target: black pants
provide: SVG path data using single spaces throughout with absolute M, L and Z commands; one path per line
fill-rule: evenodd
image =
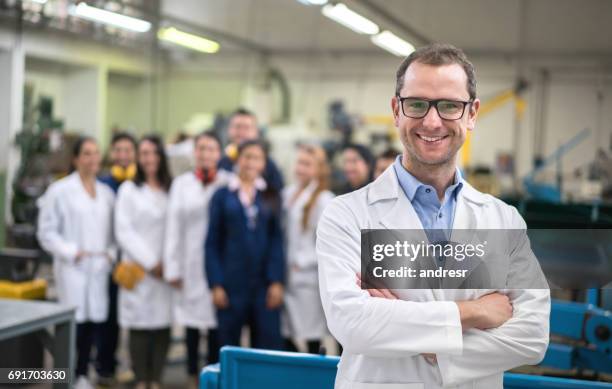
M 249 296 L 229 294 L 229 307 L 217 310 L 219 341 L 220 346 L 231 345 L 240 346 L 242 327 L 248 324 L 250 332 L 251 347 L 278 350 L 283 350 L 283 341 L 280 326 L 280 308 L 269 310 L 266 305 L 267 288 L 259 288 L 251 292 Z
M 311 354 L 319 354 L 321 344 L 321 340 L 308 340 L 307 343 L 307 352 Z M 297 347 L 291 339 L 287 338 L 285 340 L 285 347 L 287 351 L 295 352 L 299 351 Z
M 77 345 L 77 359 L 76 376 L 86 376 L 88 372 L 88 364 L 89 366 L 91 351 L 95 341 L 97 343 L 101 336 L 101 323 L 84 322 L 77 324 L 77 337 L 76 341 Z
M 137 382 L 160 382 L 166 360 L 167 353 L 170 341 L 170 328 L 153 330 L 144 330 L 130 329 L 129 334 L 129 344 L 130 356 L 135 376 Z
M 118 344 L 119 330 L 117 315 L 118 285 L 112 279 L 111 273 L 109 283 L 109 314 L 106 322 L 102 323 L 101 328 L 102 335 L 99 342 L 96 343 L 97 352 L 96 365 L 97 371 L 99 375 L 107 377 L 114 376 L 117 364 L 116 356 L 116 352 Z
M 185 340 L 187 351 L 188 360 L 187 367 L 187 371 L 190 376 L 198 375 L 200 367 L 199 364 L 199 346 L 201 333 L 199 329 L 187 327 Z M 207 342 L 208 345 L 207 350 L 207 364 L 217 363 L 219 360 L 219 353 L 218 334 L 216 329 L 209 329 L 207 336 L 208 337 Z

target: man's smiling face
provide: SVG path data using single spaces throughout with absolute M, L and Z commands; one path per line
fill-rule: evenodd
M 457 120 L 447 120 L 441 119 L 435 107 L 431 107 L 425 117 L 418 119 L 411 118 L 404 115 L 398 97 L 393 97 L 392 105 L 396 126 L 399 130 L 401 140 L 408 156 L 413 162 L 425 165 L 443 165 L 453 161 L 466 138 L 467 131 L 474 126 L 479 103 L 477 99 L 473 103 L 466 106 L 462 118 Z M 467 76 L 460 64 L 453 64 L 438 66 L 427 65 L 414 61 L 407 69 L 404 78 L 404 83 L 400 93 L 401 97 L 423 98 L 429 100 L 446 99 L 467 102 L 470 98 L 467 87 Z

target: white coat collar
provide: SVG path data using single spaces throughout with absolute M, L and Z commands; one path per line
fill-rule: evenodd
M 392 164 L 372 183 L 366 189 L 368 206 L 386 200 L 395 200 L 393 204 L 389 205 L 388 209 L 382 212 L 379 222 L 384 228 L 391 229 L 424 229 L 419 218 L 410 201 L 402 191 Z M 477 228 L 480 213 L 476 214 L 476 211 L 467 203 L 471 203 L 478 207 L 478 208 L 489 201 L 488 196 L 476 190 L 464 180 L 464 185 L 462 189 L 458 194 L 454 220 L 453 225 L 453 229 L 473 229 Z
M 393 165 L 390 165 L 374 182 L 369 185 L 368 195 L 368 204 L 370 205 L 381 200 L 392 199 L 396 199 L 404 195 L 399 184 Z M 465 180 L 463 182 L 464 185 L 461 191 L 459 191 L 458 202 L 460 198 L 464 198 L 469 201 L 478 204 L 483 204 L 489 201 L 486 195 L 478 191 L 474 188 Z
M 230 175 L 228 179 L 228 184 L 227 184 L 230 191 L 237 191 L 240 187 L 240 180 L 237 174 L 235 173 Z M 255 189 L 259 191 L 264 191 L 267 187 L 265 180 L 261 177 L 259 177 L 255 180 L 254 185 Z

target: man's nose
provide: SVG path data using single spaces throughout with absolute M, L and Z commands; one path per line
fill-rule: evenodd
M 435 106 L 433 104 L 429 109 L 427 113 L 423 119 L 423 127 L 427 128 L 436 129 L 441 127 L 442 125 L 442 119 L 441 119 Z

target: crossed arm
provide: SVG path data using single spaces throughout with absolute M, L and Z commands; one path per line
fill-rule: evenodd
M 338 200 L 328 207 L 318 227 L 317 238 L 317 250 L 321 298 L 330 330 L 347 352 L 375 357 L 400 358 L 423 355 L 436 356 L 445 386 L 489 376 L 521 365 L 538 363 L 543 357 L 548 344 L 548 323 L 550 308 L 549 290 L 543 289 L 510 290 L 503 293 L 492 293 L 472 301 L 428 301 L 424 302 L 406 301 L 399 299 L 388 290 L 362 290 L 357 283 L 356 274 L 359 270 L 360 246 L 360 232 L 351 210 Z

